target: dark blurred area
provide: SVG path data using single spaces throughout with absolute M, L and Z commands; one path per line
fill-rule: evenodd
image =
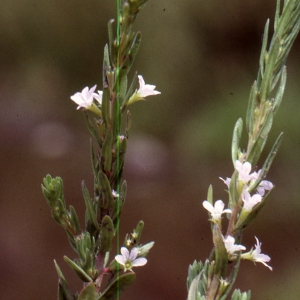
M 139 220 L 144 220 L 145 225 L 142 242 L 156 241 L 148 257 L 148 265 L 135 269 L 137 280 L 122 296 L 122 300 L 137 299 L 150 300 L 187 299 L 186 282 L 188 265 L 195 260 L 205 260 L 213 247 L 207 213 L 202 206 L 210 183 L 214 188 L 214 199 L 228 200 L 224 184 L 218 177 L 230 177 L 233 170 L 231 159 L 231 142 L 233 127 L 239 117 L 245 118 L 250 88 L 256 76 L 264 26 L 267 18 L 274 19 L 275 1 L 268 0 L 262 1 L 193 1 L 149 0 L 137 19 L 134 29 L 142 31 L 143 38 L 140 50 L 132 71 L 142 75 L 147 83 L 156 85 L 161 94 L 134 105 L 130 108 L 133 119 L 124 176 L 128 183 L 127 202 L 122 213 L 120 240 L 133 229 Z M 83 224 L 84 204 L 80 186 L 83 179 L 92 192 L 93 182 L 89 151 L 90 136 L 82 113 L 78 112 L 69 97 L 84 88 L 96 84 L 101 89 L 101 71 L 103 48 L 107 40 L 107 22 L 115 16 L 115 1 L 0 0 L 0 41 L 1 153 L 0 222 L 1 226 L 0 265 L 0 299 L 56 299 L 57 277 L 53 262 L 56 259 L 73 291 L 81 290 L 81 283 L 63 260 L 63 255 L 75 258 L 64 231 L 52 220 L 49 208 L 42 195 L 40 185 L 46 173 L 63 178 L 67 203 L 74 205 Z M 283 143 L 267 177 L 276 187 L 267 205 L 254 224 L 245 232 L 243 243 L 249 250 L 255 243 L 254 234 L 262 243 L 262 252 L 271 256 L 272 273 L 261 264 L 243 263 L 235 286 L 243 291 L 252 290 L 252 299 L 299 299 L 300 289 L 298 282 L 300 274 L 299 192 L 300 162 L 300 100 L 300 41 L 298 37 L 287 62 L 288 78 L 286 92 L 263 156 L 266 157 L 279 133 L 284 132 Z M 246 148 L 246 131 L 242 145 Z

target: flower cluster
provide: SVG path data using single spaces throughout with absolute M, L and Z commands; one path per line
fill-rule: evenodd
M 241 254 L 241 259 L 245 260 L 249 260 L 254 262 L 259 262 L 263 264 L 267 267 L 272 271 L 272 267 L 265 262 L 269 262 L 271 259 L 268 255 L 264 254 L 261 253 L 261 244 L 258 239 L 259 238 L 255 237 L 257 243 L 255 246 L 255 250 L 252 248 L 249 252 Z M 235 244 L 235 238 L 229 235 L 225 238 L 223 236 L 223 240 L 228 256 L 229 260 L 233 260 L 236 256 L 236 252 L 244 250 L 246 250 L 246 247 L 242 245 Z
M 251 164 L 248 162 L 241 163 L 238 159 L 235 164 L 235 167 L 238 172 L 238 182 L 242 187 L 242 191 L 241 196 L 244 204 L 243 209 L 248 212 L 251 212 L 255 205 L 261 202 L 266 192 L 270 190 L 274 187 L 271 182 L 266 180 L 262 180 L 259 184 L 256 190 L 256 193 L 251 196 L 249 192 L 250 188 L 258 179 L 260 175 L 261 169 L 257 172 L 250 173 L 252 168 Z M 224 179 L 220 177 L 220 178 L 227 186 L 229 188 L 231 180 L 232 179 L 228 178 Z
M 240 212 L 237 216 L 238 220 L 236 224 L 241 224 L 251 213 L 258 203 L 262 202 L 267 191 L 269 191 L 273 188 L 273 184 L 269 181 L 263 180 L 259 182 L 261 174 L 261 170 L 251 173 L 252 167 L 248 161 L 243 163 L 237 160 L 235 164 L 235 168 L 237 172 L 237 177 L 236 188 L 238 193 L 239 201 L 241 208 Z M 225 205 L 222 200 L 218 200 L 213 204 L 206 200 L 202 202 L 204 207 L 209 212 L 211 217 L 210 221 L 216 224 L 221 230 L 221 218 L 222 214 L 227 213 L 233 214 L 232 209 L 228 208 L 224 209 Z M 248 253 L 241 254 L 241 259 L 262 263 L 271 270 L 273 269 L 265 263 L 270 261 L 270 256 L 261 253 L 261 244 L 255 236 L 257 243 L 255 246 L 255 250 L 251 249 Z M 235 260 L 237 256 L 237 252 L 246 250 L 246 246 L 235 244 L 235 237 L 229 234 L 225 237 L 222 235 L 224 245 L 226 249 L 228 257 L 228 260 Z M 227 186 L 230 190 L 231 178 L 224 179 L 220 177 L 220 178 Z M 251 196 L 251 193 L 255 186 L 257 186 L 255 191 Z
M 102 115 L 99 106 L 101 107 L 102 101 L 103 92 L 99 90 L 98 93 L 95 93 L 96 85 L 95 85 L 90 89 L 86 87 L 80 92 L 75 93 L 74 95 L 70 97 L 78 106 L 77 109 L 81 108 L 85 110 L 89 110 L 95 113 L 100 116 Z M 138 74 L 139 83 L 140 87 L 134 93 L 130 98 L 127 104 L 127 106 L 139 100 L 143 100 L 144 98 L 148 96 L 160 94 L 160 92 L 155 90 L 155 86 L 153 85 L 146 84 L 142 76 Z M 94 100 L 96 100 L 97 106 Z

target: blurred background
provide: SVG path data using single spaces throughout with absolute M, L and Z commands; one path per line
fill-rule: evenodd
M 130 107 L 133 121 L 127 154 L 124 177 L 128 182 L 128 194 L 121 221 L 121 239 L 134 228 L 139 220 L 144 220 L 145 225 L 142 242 L 156 241 L 148 257 L 148 264 L 142 268 L 136 268 L 137 280 L 122 296 L 122 300 L 137 299 L 148 300 L 187 299 L 186 282 L 188 265 L 195 260 L 205 260 L 213 246 L 207 212 L 201 207 L 211 183 L 214 188 L 214 199 L 228 200 L 224 184 L 218 177 L 231 176 L 233 169 L 231 158 L 231 141 L 234 124 L 240 116 L 244 119 L 251 85 L 256 78 L 263 31 L 266 19 L 271 18 L 272 30 L 276 1 L 241 1 L 149 0 L 137 19 L 134 29 L 142 31 L 143 38 L 140 50 L 132 70 L 142 74 L 147 83 L 156 85 L 162 95 L 149 98 Z M 12 1 L 0 0 L 0 94 L 1 100 L 0 137 L 1 141 L 0 242 L 0 299 L 56 299 L 57 277 L 53 262 L 55 258 L 74 292 L 81 289 L 80 282 L 63 260 L 63 255 L 75 258 L 64 231 L 52 220 L 49 209 L 42 195 L 40 185 L 45 175 L 60 176 L 64 179 L 66 202 L 75 206 L 82 223 L 84 222 L 84 205 L 80 186 L 83 179 L 92 192 L 93 182 L 89 151 L 90 136 L 85 124 L 84 116 L 70 99 L 74 93 L 97 83 L 100 90 L 103 48 L 107 40 L 107 21 L 115 17 L 115 1 L 77 0 L 16 0 Z M 262 252 L 271 256 L 272 272 L 261 264 L 243 262 L 235 286 L 244 291 L 251 289 L 253 299 L 299 299 L 300 251 L 299 215 L 300 139 L 299 128 L 300 96 L 300 40 L 297 39 L 287 62 L 288 78 L 285 96 L 276 118 L 263 156 L 266 157 L 279 133 L 284 131 L 284 140 L 267 178 L 277 185 L 270 200 L 254 224 L 245 232 L 243 243 L 249 250 L 255 243 L 254 234 L 262 243 Z M 246 147 L 246 132 L 242 146 Z

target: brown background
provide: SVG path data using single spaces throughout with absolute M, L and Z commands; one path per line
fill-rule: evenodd
M 262 35 L 266 18 L 274 19 L 275 1 L 241 1 L 149 0 L 136 22 L 135 28 L 142 31 L 143 42 L 133 68 L 143 75 L 146 83 L 155 84 L 162 94 L 135 105 L 130 109 L 133 119 L 124 177 L 128 182 L 129 190 L 121 221 L 121 239 L 134 228 L 140 219 L 146 221 L 142 242 L 155 241 L 155 247 L 151 250 L 146 267 L 136 269 L 137 279 L 134 285 L 122 295 L 123 300 L 136 299 L 151 300 L 186 299 L 186 279 L 188 265 L 195 260 L 204 260 L 209 254 L 212 244 L 207 214 L 202 207 L 210 183 L 214 186 L 214 199 L 227 200 L 224 185 L 217 177 L 229 177 L 233 169 L 230 153 L 232 130 L 237 119 L 245 116 L 250 88 L 257 74 Z M 83 224 L 84 208 L 80 185 L 83 178 L 92 191 L 92 179 L 89 152 L 89 136 L 82 113 L 78 112 L 69 97 L 86 86 L 97 84 L 101 88 L 101 68 L 103 48 L 107 40 L 106 24 L 115 14 L 115 1 L 77 0 L 18 0 L 10 1 L 0 0 L 0 91 L 1 103 L 0 136 L 1 140 L 0 165 L 0 241 L 0 299 L 56 299 L 57 277 L 52 259 L 57 260 L 73 290 L 79 290 L 82 286 L 62 258 L 65 254 L 72 258 L 76 257 L 63 230 L 54 223 L 40 189 L 41 180 L 47 173 L 64 178 L 66 203 L 74 205 Z M 274 126 L 263 156 L 267 155 L 277 135 L 284 130 L 284 141 L 268 176 L 276 186 L 269 202 L 255 223 L 245 233 L 243 243 L 248 249 L 255 243 L 254 234 L 262 241 L 262 251 L 272 257 L 273 273 L 262 265 L 243 261 L 236 286 L 244 291 L 251 288 L 253 299 L 299 299 L 300 289 L 299 283 L 300 269 L 299 199 L 300 153 L 299 145 L 300 43 L 297 39 L 287 63 L 288 81 L 284 101 L 275 119 Z

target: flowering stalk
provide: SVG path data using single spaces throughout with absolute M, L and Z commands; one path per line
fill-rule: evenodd
M 248 260 L 261 263 L 271 270 L 273 269 L 266 263 L 270 261 L 270 256 L 261 253 L 261 244 L 257 238 L 255 248 L 246 253 L 240 254 L 246 249 L 241 243 L 244 230 L 253 222 L 266 203 L 274 187 L 272 183 L 264 179 L 268 172 L 282 140 L 282 132 L 274 144 L 261 169 L 257 172 L 252 170 L 259 160 L 272 127 L 273 119 L 281 102 L 286 82 L 286 70 L 285 63 L 289 52 L 300 28 L 300 0 L 284 0 L 282 11 L 280 10 L 281 2 L 277 0 L 277 5 L 274 26 L 274 33 L 267 51 L 269 24 L 269 19 L 266 24 L 260 58 L 258 76 L 251 89 L 246 118 L 246 127 L 248 134 L 248 144 L 245 151 L 241 150 L 240 143 L 243 125 L 242 118 L 237 121 L 233 132 L 232 149 L 232 158 L 234 170 L 231 178 L 222 179 L 227 186 L 229 198 L 228 208 L 224 210 L 225 204 L 221 199 L 213 203 L 212 186 L 209 187 L 207 199 L 202 204 L 208 210 L 211 223 L 214 247 L 209 258 L 204 264 L 195 262 L 190 266 L 187 280 L 188 294 L 188 300 L 209 300 L 226 299 L 234 283 L 237 276 L 241 260 Z M 243 293 L 239 290 L 235 290 L 231 299 L 238 300 L 246 300 L 251 298 L 251 292 Z M 225 236 L 223 235 L 221 215 L 226 213 L 229 220 Z
M 103 90 L 96 91 L 96 85 L 90 89 L 86 87 L 80 92 L 74 94 L 71 98 L 78 106 L 84 112 L 88 127 L 97 144 L 96 150 L 91 143 L 91 156 L 94 179 L 94 194 L 92 198 L 86 186 L 82 181 L 82 191 L 86 206 L 85 219 L 85 228 L 81 229 L 75 209 L 71 206 L 67 209 L 63 194 L 63 182 L 60 177 L 52 178 L 49 174 L 44 178 L 42 188 L 43 194 L 52 210 L 52 215 L 56 222 L 65 229 L 71 245 L 78 255 L 78 259 L 72 260 L 65 255 L 64 259 L 84 283 L 83 288 L 78 294 L 72 294 L 64 277 L 59 267 L 55 261 L 55 265 L 59 278 L 59 299 L 78 299 L 103 300 L 114 299 L 135 280 L 135 274 L 131 268 L 145 265 L 147 261 L 146 256 L 154 243 L 152 242 L 142 245 L 140 241 L 144 224 L 141 220 L 135 229 L 130 235 L 126 235 L 124 242 L 121 247 L 119 241 L 118 232 L 120 221 L 120 213 L 125 201 L 127 187 L 126 182 L 122 177 L 129 130 L 130 118 L 129 110 L 125 113 L 126 122 L 123 135 L 121 132 L 121 127 L 123 114 L 129 105 L 148 96 L 160 94 L 153 85 L 145 84 L 142 75 L 138 76 L 140 87 L 135 90 L 138 75 L 135 75 L 128 89 L 128 74 L 138 50 L 141 40 L 141 33 L 132 31 L 135 17 L 147 0 L 122 0 L 118 7 L 117 34 L 114 39 L 112 26 L 113 20 L 108 23 L 109 42 L 104 48 L 103 71 Z M 113 241 L 116 236 L 117 251 L 121 250 L 122 255 L 118 255 L 110 259 Z M 104 276 L 109 276 L 109 280 L 103 281 Z M 125 274 L 120 275 L 122 268 Z M 90 113 L 95 114 L 91 118 Z

